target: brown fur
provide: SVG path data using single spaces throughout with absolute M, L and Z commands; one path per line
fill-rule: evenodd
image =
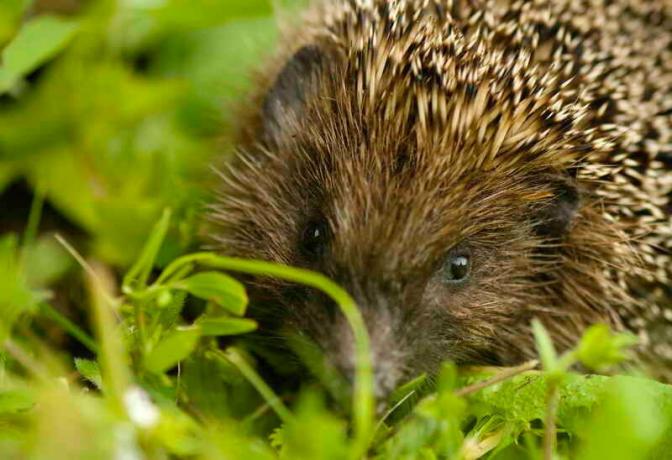
M 433 372 L 441 362 L 512 364 L 535 354 L 528 324 L 533 316 L 541 319 L 562 349 L 573 344 L 586 326 L 599 321 L 636 331 L 642 338 L 642 357 L 656 364 L 670 359 L 670 314 L 664 308 L 670 275 L 672 124 L 672 15 L 665 2 L 615 1 L 592 5 L 583 1 L 538 2 L 418 0 L 342 0 L 315 5 L 302 25 L 287 35 L 288 52 L 281 54 L 259 85 L 250 115 L 241 118 L 240 153 L 224 168 L 220 200 L 213 207 L 214 237 L 223 253 L 309 267 L 329 275 L 355 295 L 369 327 L 381 393 L 421 371 Z M 275 281 L 257 280 L 253 294 L 261 314 L 316 341 L 346 374 L 351 367 L 351 335 L 344 321 L 321 295 Z M 473 268 L 469 281 L 459 286 L 447 284 L 440 274 L 447 255 L 455 246 L 470 251 Z M 304 226 L 322 218 L 327 222 L 330 236 L 325 253 L 308 258 L 299 251 Z

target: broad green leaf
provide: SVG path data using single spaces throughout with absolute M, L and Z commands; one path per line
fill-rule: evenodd
M 147 370 L 154 373 L 162 373 L 168 370 L 187 357 L 194 349 L 201 335 L 200 329 L 196 327 L 190 327 L 186 328 L 179 328 L 159 342 L 145 357 L 144 363 Z
M 74 152 L 66 148 L 61 147 L 42 152 L 39 156 L 39 161 L 29 161 L 30 170 L 28 174 L 31 183 L 43 185 L 46 195 L 47 201 L 65 216 L 87 230 L 93 231 L 101 225 L 96 212 L 96 202 L 91 190 L 93 180 L 91 172 L 85 165 L 85 161 Z M 27 131 L 24 136 L 31 137 Z
M 98 389 L 102 389 L 102 379 L 99 366 L 97 362 L 88 359 L 76 358 L 74 361 L 76 369 L 81 375 L 84 378 L 91 383 L 95 385 Z
M 17 36 L 4 50 L 2 54 L 4 68 L 18 75 L 22 75 L 31 71 L 65 47 L 76 31 L 77 23 L 73 21 L 50 16 L 40 16 L 29 21 L 24 25 Z
M 15 38 L 4 50 L 2 54 L 2 73 L 3 77 L 0 81 L 0 92 L 10 89 L 14 79 L 18 79 L 37 68 L 46 61 L 54 56 L 66 46 L 77 30 L 77 23 L 71 20 L 67 20 L 51 16 L 40 16 L 26 23 Z
M 204 317 L 196 321 L 195 325 L 199 327 L 203 336 L 224 336 L 244 334 L 253 331 L 257 328 L 257 323 L 251 319 L 224 317 Z
M 185 290 L 195 296 L 215 303 L 235 315 L 242 316 L 245 312 L 248 300 L 244 287 L 241 283 L 229 276 L 218 272 L 204 272 L 198 273 L 175 284 L 175 287 Z
M 644 398 L 655 400 L 665 417 L 672 420 L 672 386 L 646 379 L 624 376 L 608 377 L 604 376 L 568 374 L 560 383 L 560 403 L 558 409 L 558 425 L 560 429 L 576 433 L 584 427 L 586 416 L 596 410 L 611 393 L 614 386 L 625 385 L 631 388 L 637 388 Z M 528 427 L 530 422 L 544 419 L 546 410 L 547 384 L 549 378 L 555 378 L 539 372 L 530 372 L 515 377 L 502 383 L 491 386 L 469 396 L 470 408 L 471 412 L 478 416 L 484 416 L 488 414 L 496 414 L 522 431 Z M 672 430 L 667 433 L 672 436 Z

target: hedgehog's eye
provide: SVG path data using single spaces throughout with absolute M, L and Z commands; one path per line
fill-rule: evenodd
M 471 260 L 470 255 L 466 252 L 450 254 L 443 268 L 445 282 L 458 283 L 466 280 L 470 274 L 471 268 Z
M 313 258 L 320 257 L 325 251 L 329 237 L 329 228 L 327 222 L 322 219 L 310 221 L 305 227 L 301 239 L 301 250 L 306 257 Z

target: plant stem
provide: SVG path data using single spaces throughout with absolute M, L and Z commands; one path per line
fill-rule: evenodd
M 556 431 L 556 417 L 559 400 L 559 382 L 557 378 L 552 377 L 547 380 L 548 387 L 547 391 L 544 439 L 543 447 L 545 460 L 552 460 L 556 445 L 557 436 Z
M 143 248 L 141 253 L 134 265 L 130 268 L 123 280 L 122 284 L 124 292 L 129 289 L 138 290 L 144 288 L 147 284 L 156 257 L 165 239 L 168 229 L 172 213 L 170 209 L 165 209 L 161 217 L 154 227 L 152 231 L 149 239 Z
M 144 313 L 146 306 L 146 302 L 139 300 L 133 303 L 135 321 L 138 333 L 136 337 L 136 350 L 139 351 L 138 362 L 142 362 L 144 358 L 146 350 L 145 347 L 147 334 L 146 331 L 146 322 Z
M 33 244 L 38 233 L 45 197 L 45 193 L 44 188 L 38 185 L 35 190 L 35 194 L 32 201 L 25 232 L 24 233 L 22 244 L 24 252 Z
M 99 350 L 97 345 L 93 338 L 78 326 L 62 314 L 48 304 L 46 303 L 41 303 L 40 308 L 46 316 L 50 318 L 65 330 L 69 334 L 80 342 L 94 354 L 98 354 Z
M 126 354 L 122 340 L 118 333 L 116 321 L 113 311 L 112 290 L 113 283 L 110 275 L 102 265 L 89 266 L 91 271 L 87 271 L 86 284 L 93 310 L 95 330 L 100 347 L 99 359 L 105 390 L 115 410 L 121 415 L 126 413 L 124 402 L 124 395 L 131 381 L 130 373 L 124 361 Z

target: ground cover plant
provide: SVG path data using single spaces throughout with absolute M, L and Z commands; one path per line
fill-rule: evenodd
M 672 387 L 639 375 L 627 352 L 637 339 L 596 324 L 571 351 L 558 355 L 540 322 L 532 324 L 540 359 L 513 369 L 459 369 L 447 362 L 438 377 L 421 376 L 398 389 L 382 407 L 372 398 L 368 338 L 355 303 L 344 290 L 319 274 L 263 262 L 226 258 L 202 250 L 200 221 L 208 197 L 209 165 L 226 152 L 230 105 L 248 85 L 250 72 L 275 41 L 276 27 L 270 0 L 195 0 L 55 1 L 3 0 L 0 4 L 0 354 L 0 458 L 60 458 L 345 459 L 539 459 L 543 458 L 616 459 L 672 458 Z M 310 379 L 288 386 L 278 374 L 256 351 L 254 334 L 257 324 L 245 315 L 248 299 L 241 278 L 247 274 L 283 278 L 321 290 L 337 302 L 355 332 L 358 365 L 353 395 L 338 396 L 327 380 Z M 279 358 L 281 370 L 295 365 L 290 360 Z M 284 2 L 280 9 L 291 11 L 299 2 Z

